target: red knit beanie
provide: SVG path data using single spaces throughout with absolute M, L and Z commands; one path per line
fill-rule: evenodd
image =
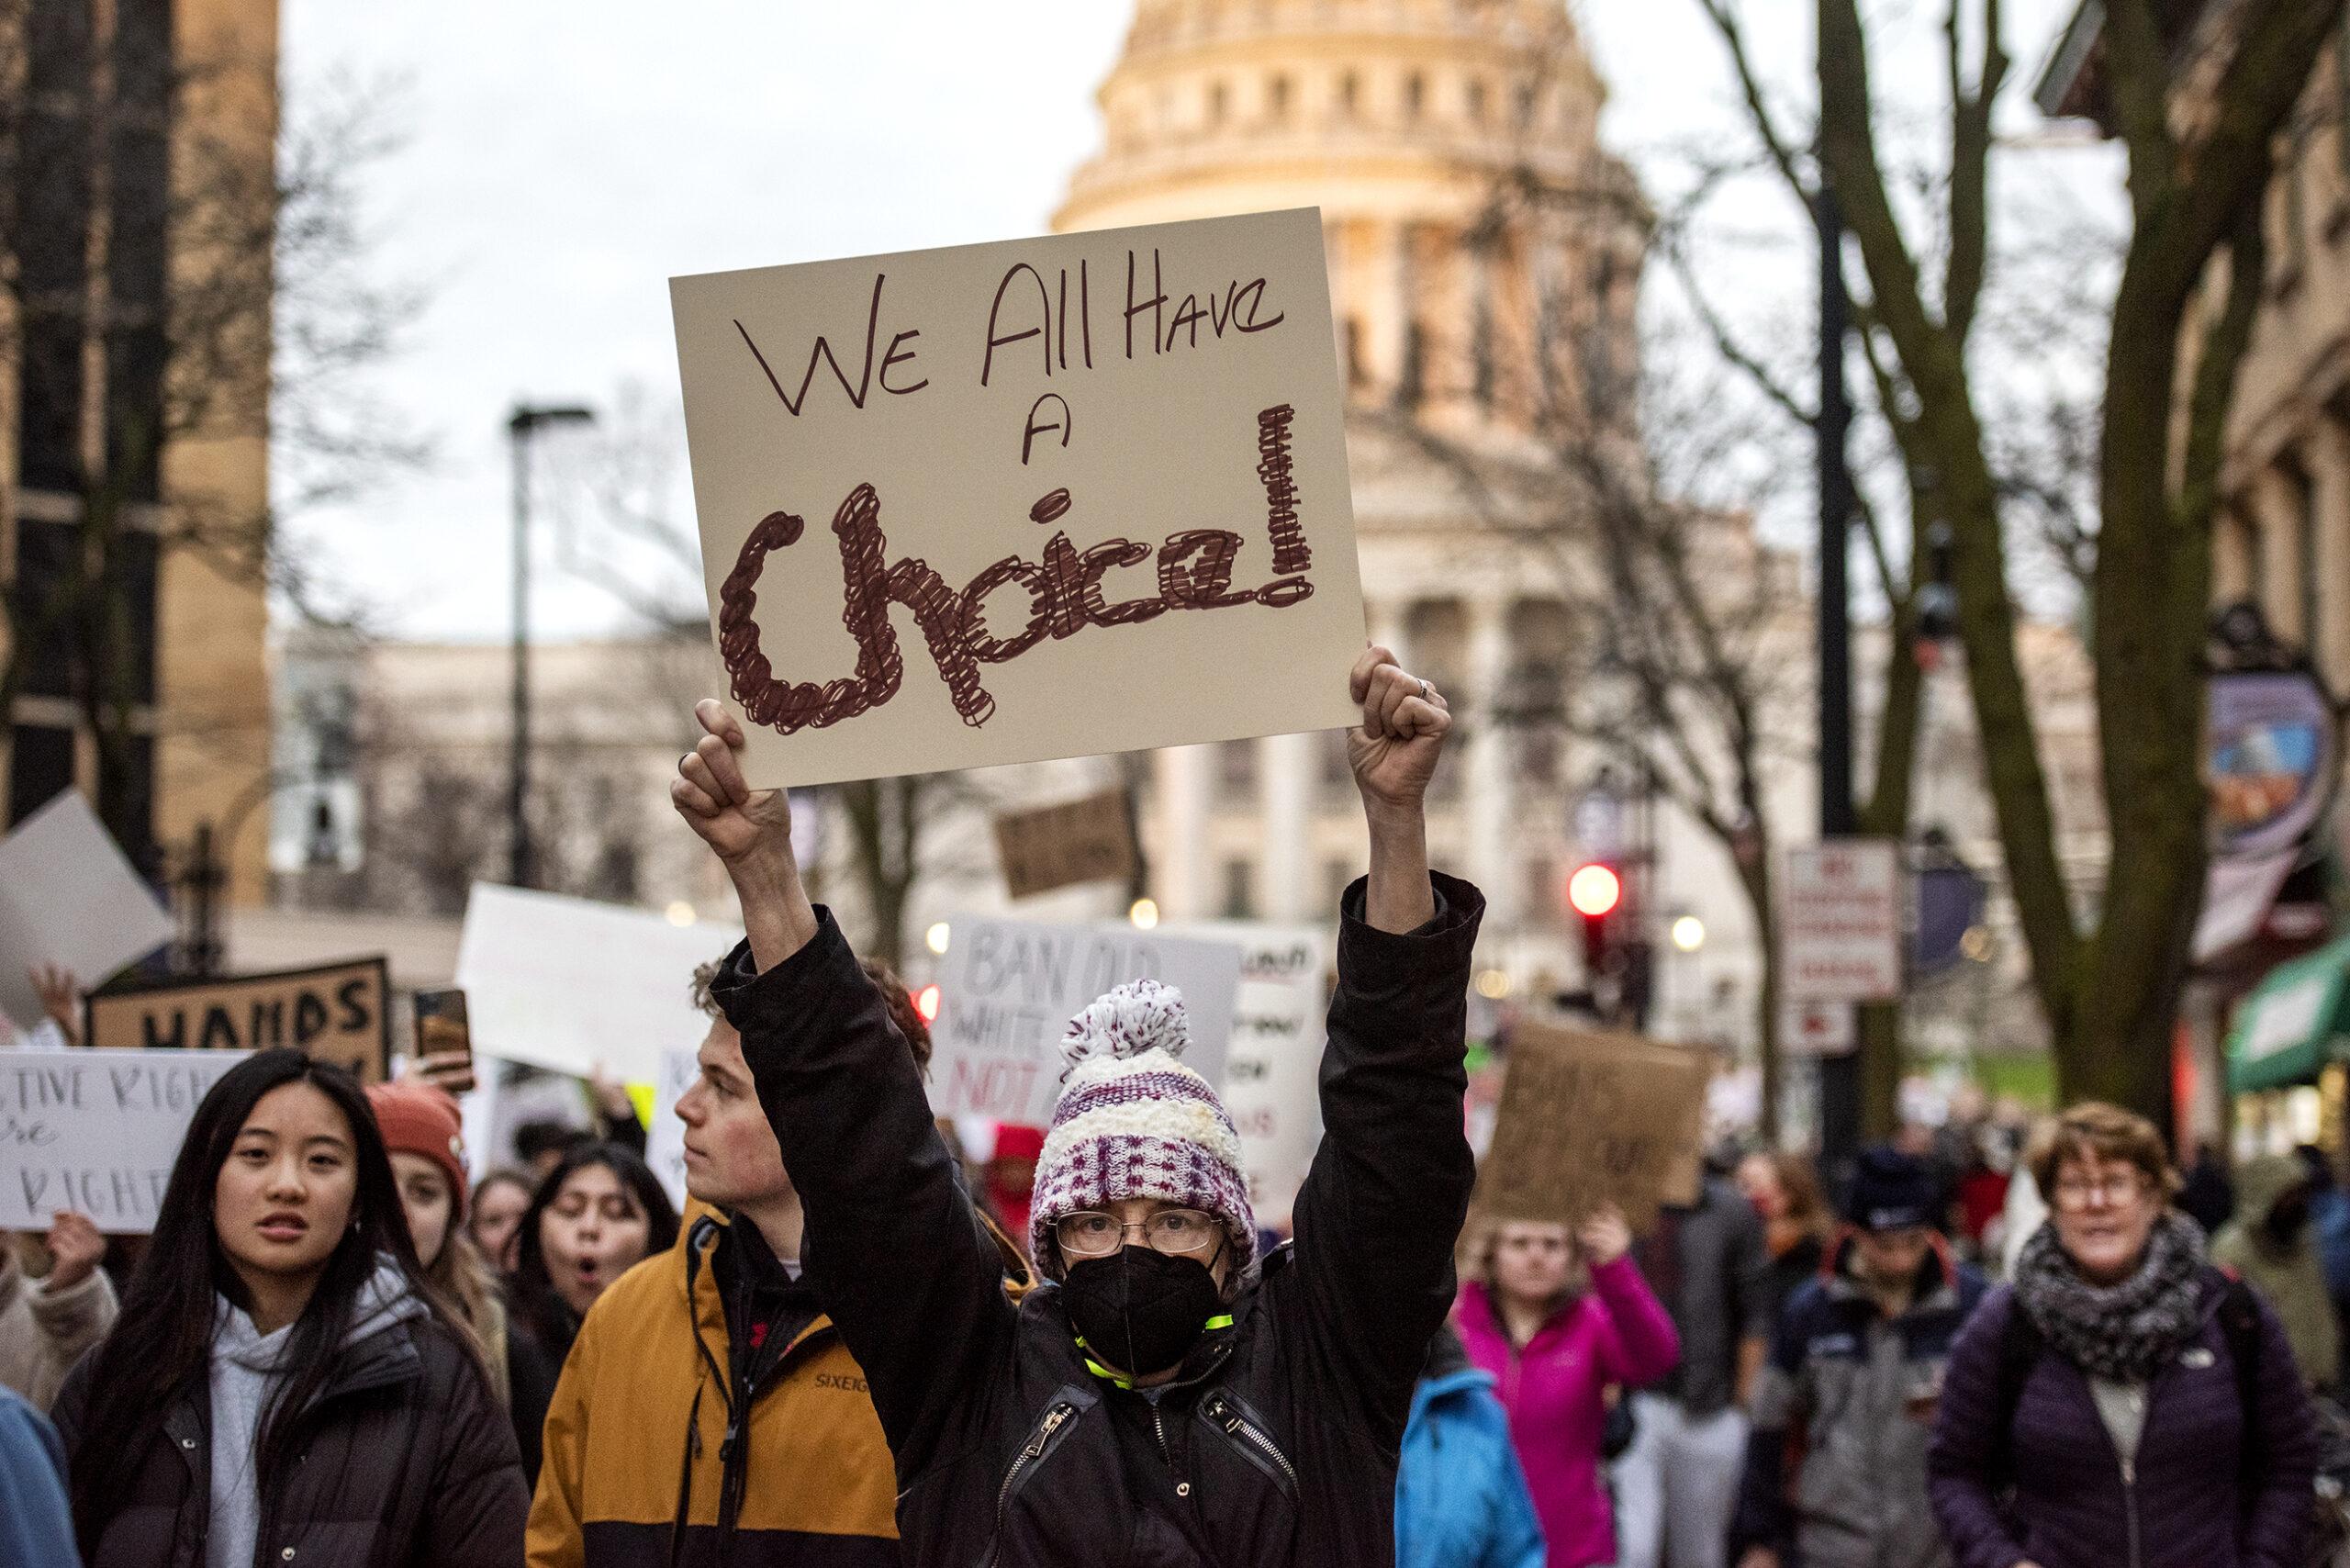
M 426 1083 L 397 1082 L 369 1085 L 366 1093 L 388 1152 L 410 1152 L 437 1161 L 446 1173 L 453 1195 L 452 1226 L 463 1224 L 467 1205 L 467 1185 L 461 1114 L 455 1101 L 444 1091 Z

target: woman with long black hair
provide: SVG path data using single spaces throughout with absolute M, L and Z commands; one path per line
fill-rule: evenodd
M 152 1237 L 109 1335 L 70 1374 L 54 1412 L 69 1454 L 75 1532 L 90 1568 L 249 1568 L 258 1563 L 446 1564 L 504 1568 L 520 1560 L 528 1504 L 512 1436 L 469 1338 L 421 1281 L 385 1147 L 360 1087 L 344 1070 L 281 1048 L 259 1053 L 221 1078 L 199 1104 L 171 1175 Z
M 529 1485 L 534 1490 L 543 1455 L 543 1428 L 556 1382 L 588 1310 L 612 1282 L 644 1258 L 668 1249 L 676 1242 L 679 1217 L 666 1191 L 645 1163 L 625 1146 L 585 1140 L 568 1148 L 543 1180 L 516 1232 L 517 1266 L 509 1282 L 512 1300 L 508 1345 L 512 1417 Z

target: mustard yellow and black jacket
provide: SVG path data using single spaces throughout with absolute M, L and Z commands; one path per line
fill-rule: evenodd
M 827 1316 L 815 1316 L 764 1370 L 744 1422 L 730 1407 L 730 1338 L 714 1256 L 726 1233 L 727 1217 L 697 1205 L 676 1246 L 627 1271 L 593 1305 L 562 1371 L 544 1425 L 544 1460 L 528 1524 L 527 1560 L 532 1568 L 653 1568 L 678 1562 L 730 1568 L 893 1568 L 899 1563 L 893 1463 L 861 1372 Z

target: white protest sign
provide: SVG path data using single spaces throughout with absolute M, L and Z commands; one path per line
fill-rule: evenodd
M 69 789 L 34 812 L 0 842 L 0 1012 L 28 1029 L 45 1015 L 27 974 L 29 967 L 45 963 L 71 971 L 83 991 L 94 989 L 120 969 L 173 937 L 174 926 L 79 792 Z
M 0 1229 L 46 1230 L 61 1208 L 86 1215 L 106 1233 L 147 1233 L 152 1227 L 183 1139 L 197 1105 L 217 1081 L 249 1057 L 244 1051 L 82 1049 L 0 1051 Z
M 612 1078 L 641 1082 L 656 1081 L 663 1049 L 698 1047 L 711 1023 L 689 999 L 694 969 L 724 956 L 741 939 L 741 929 L 720 922 L 677 926 L 660 913 L 559 895 L 476 882 L 469 899 L 454 979 L 465 993 L 476 1052 L 585 1078 L 599 1065 Z
M 1242 956 L 1238 945 L 1145 934 L 1129 925 L 1070 926 L 966 916 L 950 922 L 950 945 L 940 980 L 941 1009 L 933 1029 L 931 1102 L 939 1115 L 979 1114 L 1025 1126 L 1048 1126 L 1066 1064 L 1058 1047 L 1070 1018 L 1096 997 L 1126 981 L 1149 978 L 1175 987 L 1183 996 L 1192 1042 L 1181 1059 L 1213 1085 L 1222 1082 Z
M 1294 210 L 672 279 L 671 295 L 713 634 L 748 733 L 753 781 L 813 784 L 1337 727 L 1355 722 L 1343 678 L 1364 639 L 1336 353 L 1319 212 Z
M 685 1172 L 684 1126 L 676 1114 L 677 1103 L 699 1073 L 696 1048 L 672 1047 L 661 1051 L 655 1086 L 654 1117 L 647 1133 L 647 1163 L 682 1212 L 688 1198 Z
M 1237 923 L 1179 924 L 1172 934 L 1237 941 L 1241 945 L 1240 973 L 1224 1070 L 1222 1095 L 1240 1136 L 1252 1206 L 1260 1224 L 1270 1224 L 1289 1213 L 1322 1135 L 1317 1076 L 1326 1035 L 1325 934 L 1317 928 Z
M 1898 843 L 1890 839 L 1844 838 L 1789 850 L 1780 903 L 1784 997 L 1799 1002 L 1855 1002 L 1886 1000 L 1898 996 L 1903 985 L 1901 880 Z

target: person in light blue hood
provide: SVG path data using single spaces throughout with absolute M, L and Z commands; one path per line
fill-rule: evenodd
M 1494 1376 L 1472 1365 L 1456 1332 L 1449 1324 L 1438 1330 L 1417 1384 L 1402 1448 L 1396 1491 L 1395 1527 L 1398 1568 L 1543 1568 L 1545 1546 L 1538 1517 L 1511 1440 L 1507 1415 L 1493 1393 Z
M 88 1568 L 252 1568 L 256 1562 L 510 1568 L 520 1560 L 528 1498 L 513 1434 L 471 1337 L 423 1284 L 381 1135 L 357 1083 L 343 1070 L 288 1049 L 261 1052 L 220 1077 L 198 1105 L 157 1212 L 155 1229 L 112 1331 L 68 1374 L 53 1412 L 69 1460 L 73 1529 Z

